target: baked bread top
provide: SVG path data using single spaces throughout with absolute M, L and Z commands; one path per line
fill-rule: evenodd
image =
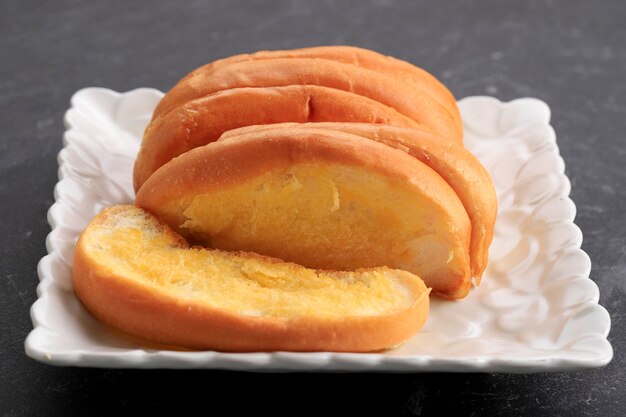
M 195 69 L 181 80 L 158 105 L 154 113 L 154 119 L 186 101 L 188 97 L 200 94 L 194 87 L 213 75 L 215 71 L 229 65 L 243 62 L 290 58 L 310 58 L 323 59 L 339 63 L 347 64 L 370 70 L 410 84 L 442 106 L 451 114 L 459 130 L 462 128 L 460 114 L 454 97 L 450 91 L 435 77 L 426 71 L 410 63 L 366 49 L 350 46 L 321 46 L 315 47 L 287 50 L 261 51 L 251 54 L 244 54 L 236 55 L 215 61 Z
M 437 102 L 412 83 L 357 66 L 318 58 L 283 58 L 275 59 L 245 61 L 217 67 L 211 71 L 210 76 L 188 79 L 190 84 L 188 94 L 180 97 L 176 107 L 194 99 L 217 92 L 237 88 L 272 87 L 294 85 L 314 85 L 336 89 L 357 94 L 385 104 L 419 123 L 426 125 L 445 139 L 462 143 L 462 130 L 447 107 Z
M 145 133 L 134 171 L 135 192 L 154 171 L 168 161 L 194 147 L 203 145 L 215 140 L 225 131 L 245 126 L 286 122 L 353 122 L 386 124 L 408 127 L 418 126 L 436 133 L 442 140 L 462 143 L 462 125 L 460 115 L 453 96 L 434 76 L 411 64 L 364 49 L 344 46 L 329 46 L 285 51 L 263 51 L 249 55 L 239 55 L 216 61 L 196 69 L 185 77 L 164 96 L 153 113 L 153 118 Z
M 327 87 L 292 85 L 292 86 L 261 88 L 237 88 L 219 92 L 187 102 L 184 106 L 180 106 L 153 121 L 146 129 L 134 167 L 134 187 L 136 192 L 154 171 L 172 159 L 196 147 L 204 145 L 216 140 L 226 131 L 248 125 L 258 125 L 285 122 L 321 122 L 328 121 L 373 123 L 412 127 L 420 127 L 418 123 L 390 107 L 363 96 Z

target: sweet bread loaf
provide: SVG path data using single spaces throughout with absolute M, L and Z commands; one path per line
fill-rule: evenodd
M 269 130 L 216 142 L 189 151 L 163 166 L 148 179 L 136 195 L 136 204 L 161 218 L 190 241 L 214 248 L 251 251 L 297 263 L 312 268 L 348 270 L 364 267 L 385 266 L 409 271 L 420 276 L 435 294 L 448 298 L 460 298 L 466 295 L 470 286 L 469 244 L 471 227 L 468 215 L 455 192 L 445 180 L 428 166 L 403 151 L 363 137 L 339 131 L 292 128 L 288 130 Z
M 437 172 L 453 189 L 463 204 L 471 222 L 470 258 L 472 269 L 472 274 L 478 286 L 488 261 L 488 250 L 492 240 L 497 211 L 497 198 L 494 186 L 489 174 L 475 157 L 463 147 L 454 143 L 443 141 L 435 135 L 419 127 L 405 128 L 383 125 L 355 123 L 287 123 L 245 127 L 228 131 L 220 137 L 220 141 L 235 137 L 240 137 L 280 129 L 283 134 L 304 129 L 313 130 L 334 130 L 361 136 L 405 151 Z
M 318 271 L 249 253 L 232 253 L 190 247 L 182 238 L 153 216 L 133 206 L 114 206 L 97 215 L 80 237 L 74 257 L 73 282 L 76 293 L 90 312 L 102 321 L 130 334 L 159 343 L 197 349 L 209 349 L 231 351 L 372 351 L 393 347 L 405 341 L 422 327 L 427 317 L 429 302 L 427 288 L 419 278 L 407 272 L 383 268 L 357 270 L 353 272 Z

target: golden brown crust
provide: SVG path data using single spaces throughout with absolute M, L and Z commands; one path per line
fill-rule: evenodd
M 246 88 L 229 90 L 191 101 L 152 122 L 146 130 L 134 168 L 134 187 L 136 192 L 153 172 L 170 160 L 198 146 L 204 145 L 217 139 L 223 132 L 244 126 L 285 122 L 319 122 L 328 121 L 378 123 L 401 126 L 419 126 L 418 123 L 389 107 L 368 98 L 340 90 L 315 86 L 295 86 L 268 88 Z
M 168 213 L 165 209 L 171 202 L 181 200 L 187 197 L 219 190 L 233 184 L 238 184 L 272 170 L 308 162 L 335 163 L 361 167 L 371 172 L 378 173 L 394 181 L 415 187 L 416 192 L 426 196 L 444 212 L 458 231 L 458 237 L 463 243 L 467 258 L 467 266 L 459 277 L 452 277 L 443 285 L 433 286 L 426 277 L 422 277 L 433 289 L 434 294 L 447 298 L 461 298 L 468 294 L 470 284 L 469 248 L 471 227 L 467 212 L 450 186 L 429 167 L 402 151 L 362 137 L 338 131 L 318 131 L 292 129 L 288 132 L 270 131 L 224 141 L 215 142 L 192 150 L 169 162 L 154 173 L 139 190 L 136 199 L 137 205 L 163 218 L 168 224 L 175 225 L 184 223 L 183 213 Z
M 234 88 L 269 87 L 296 85 L 316 85 L 351 92 L 377 101 L 395 109 L 402 114 L 428 127 L 446 139 L 462 143 L 462 128 L 454 119 L 449 109 L 433 99 L 416 86 L 377 72 L 352 65 L 316 58 L 283 58 L 240 62 L 214 68 L 209 76 L 192 78 L 188 80 L 187 94 L 178 98 L 177 107 L 193 99 L 217 92 Z
M 283 58 L 319 58 L 357 66 L 412 83 L 450 111 L 456 123 L 461 127 L 461 119 L 455 99 L 451 92 L 431 74 L 424 70 L 407 62 L 366 49 L 348 46 L 322 46 L 290 50 L 268 51 L 261 51 L 251 54 L 241 54 L 218 60 L 198 68 L 185 77 L 169 92 L 167 97 L 156 107 L 154 118 L 174 107 L 180 98 L 186 96 L 192 78 L 205 77 L 209 76 L 214 69 L 238 62 Z
M 288 123 L 246 127 L 225 132 L 219 140 L 226 140 L 247 135 L 256 135 L 261 132 L 281 130 L 288 135 L 290 131 L 299 132 L 303 129 L 340 131 L 368 138 L 404 150 L 437 172 L 454 190 L 465 207 L 472 224 L 472 235 L 470 247 L 470 256 L 472 264 L 472 273 L 478 286 L 488 261 L 488 251 L 492 240 L 498 205 L 494 186 L 489 174 L 475 157 L 463 147 L 447 141 L 443 141 L 431 132 L 414 128 L 405 128 L 381 125 L 354 123 L 328 123 Z
M 392 347 L 405 341 L 422 327 L 428 315 L 428 291 L 410 274 L 397 271 L 397 277 L 414 296 L 414 302 L 410 307 L 391 314 L 381 316 L 329 318 L 309 317 L 293 319 L 250 317 L 222 309 L 191 299 L 181 299 L 160 288 L 128 279 L 93 255 L 87 242 L 89 234 L 101 224 L 107 216 L 114 216 L 127 210 L 137 210 L 131 206 L 119 206 L 106 210 L 97 216 L 79 239 L 74 257 L 73 280 L 76 293 L 91 313 L 99 319 L 123 331 L 155 342 L 197 349 L 207 349 L 229 351 L 272 351 L 279 350 L 302 351 L 372 351 Z M 163 224 L 163 232 L 177 242 L 182 239 Z

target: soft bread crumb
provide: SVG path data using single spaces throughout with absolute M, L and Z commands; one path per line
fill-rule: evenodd
M 162 211 L 182 212 L 183 220 L 178 226 L 181 233 L 191 240 L 218 249 L 251 251 L 297 263 L 307 267 L 340 270 L 351 270 L 361 267 L 387 266 L 391 268 L 416 271 L 434 282 L 441 277 L 463 275 L 463 263 L 446 263 L 451 251 L 460 259 L 466 250 L 456 233 L 441 233 L 452 226 L 428 212 L 432 203 L 414 193 L 411 188 L 402 183 L 391 183 L 385 178 L 362 169 L 337 165 L 299 164 L 263 174 L 247 182 L 206 194 L 198 193 L 187 199 L 170 202 Z
M 353 316 L 372 316 L 391 313 L 409 307 L 414 300 L 415 294 L 397 278 L 398 274 L 409 275 L 409 279 L 418 282 L 426 290 L 420 279 L 405 272 L 382 268 L 351 272 L 323 271 L 310 269 L 297 265 L 244 253 L 234 253 L 181 246 L 173 233 L 169 234 L 152 218 L 138 209 L 134 208 L 110 217 L 100 227 L 90 232 L 87 240 L 92 256 L 114 269 L 117 274 L 138 282 L 160 288 L 182 299 L 199 300 L 214 307 L 236 312 L 246 316 L 288 318 L 304 316 L 334 317 Z

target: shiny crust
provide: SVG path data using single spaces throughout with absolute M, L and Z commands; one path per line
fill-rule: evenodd
M 346 317 L 330 319 L 315 317 L 292 319 L 282 319 L 244 316 L 191 299 L 181 300 L 162 289 L 130 280 L 116 273 L 114 268 L 93 256 L 88 243 L 90 233 L 102 225 L 107 216 L 121 215 L 128 210 L 138 210 L 132 206 L 117 206 L 106 210 L 97 216 L 83 233 L 78 242 L 74 258 L 73 281 L 76 293 L 90 312 L 100 320 L 128 333 L 159 343 L 197 349 L 207 349 L 229 351 L 271 351 L 278 350 L 301 351 L 348 351 L 361 352 L 378 350 L 393 347 L 405 341 L 420 329 L 426 321 L 429 305 L 428 290 L 410 274 L 397 270 L 397 277 L 414 296 L 414 302 L 409 308 L 387 315 L 364 317 Z M 185 246 L 183 239 L 153 217 L 154 222 L 161 224 L 164 233 L 180 246 Z
M 260 51 L 250 54 L 241 54 L 218 60 L 195 69 L 181 80 L 181 84 L 191 78 L 208 75 L 217 67 L 244 61 L 283 58 L 318 58 L 331 60 L 337 62 L 354 65 L 391 76 L 401 78 L 417 85 L 437 101 L 445 105 L 450 106 L 456 120 L 460 122 L 461 118 L 454 96 L 438 79 L 428 72 L 410 63 L 390 56 L 386 56 L 371 50 L 350 46 L 322 46 L 290 50 Z M 158 106 L 155 112 L 157 116 L 171 106 L 168 101 L 175 102 L 177 93 L 172 90 L 170 98 Z M 183 93 L 182 89 L 178 92 Z
M 340 63 L 326 59 L 312 58 L 281 58 L 238 62 L 214 68 L 208 76 L 189 78 L 188 82 L 187 94 L 180 97 L 177 106 L 183 105 L 189 101 L 209 94 L 234 88 L 267 87 L 294 85 L 315 85 L 347 91 L 372 99 L 395 109 L 399 112 L 419 123 L 424 124 L 446 139 L 462 143 L 462 127 L 454 118 L 448 106 L 440 104 L 415 84 L 354 65 Z
M 457 123 L 461 128 L 461 117 L 454 97 L 450 91 L 435 77 L 423 69 L 404 61 L 369 50 L 350 46 L 322 46 L 290 50 L 266 51 L 261 51 L 251 54 L 241 54 L 218 60 L 198 68 L 193 71 L 185 77 L 174 87 L 157 107 L 154 114 L 154 118 L 170 110 L 181 103 L 181 98 L 187 96 L 191 85 L 196 83 L 192 80 L 210 76 L 215 69 L 231 64 L 245 61 L 288 58 L 319 58 L 356 66 L 367 69 L 415 84 L 419 88 L 425 93 L 448 109 Z
M 274 169 L 291 166 L 298 163 L 314 162 L 319 163 L 337 163 L 360 167 L 380 174 L 392 180 L 413 186 L 416 193 L 423 193 L 445 213 L 458 231 L 458 237 L 463 243 L 468 254 L 471 229 L 469 218 L 463 206 L 452 188 L 433 170 L 405 152 L 359 136 L 337 131 L 314 131 L 294 128 L 287 132 L 279 131 L 260 132 L 254 135 L 216 142 L 192 150 L 169 162 L 154 173 L 139 190 L 136 199 L 136 204 L 170 223 L 181 224 L 184 220 L 181 214 L 167 213 L 163 208 L 172 202 L 186 197 L 222 189 L 228 185 L 240 183 Z M 469 291 L 471 274 L 468 255 L 466 270 L 463 275 L 450 280 L 445 287 L 433 288 L 435 294 L 448 298 L 463 298 Z
M 493 236 L 498 204 L 495 189 L 490 175 L 473 155 L 463 147 L 447 141 L 443 141 L 431 132 L 415 128 L 402 128 L 390 126 L 354 123 L 330 123 L 308 123 L 304 124 L 288 123 L 246 127 L 229 131 L 222 135 L 220 141 L 243 137 L 247 135 L 256 135 L 260 132 L 282 130 L 283 134 L 287 134 L 291 131 L 299 132 L 303 129 L 341 131 L 384 143 L 393 147 L 404 150 L 437 172 L 454 190 L 466 209 L 472 225 L 472 234 L 470 246 L 470 257 L 472 265 L 472 274 L 478 286 L 488 262 L 488 252 Z
M 154 121 L 147 127 L 135 165 L 133 179 L 135 191 L 139 189 L 153 172 L 170 160 L 196 147 L 215 141 L 223 132 L 244 126 L 285 122 L 322 122 L 326 121 L 374 123 L 410 127 L 420 127 L 418 123 L 393 109 L 378 102 L 359 95 L 325 87 L 294 85 L 284 87 L 231 89 L 188 102 Z

